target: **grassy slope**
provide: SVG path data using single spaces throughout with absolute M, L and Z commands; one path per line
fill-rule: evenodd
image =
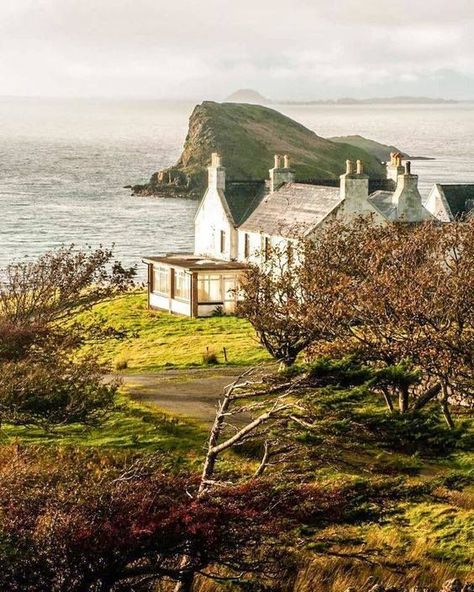
M 350 135 L 348 136 L 342 136 L 329 138 L 331 141 L 342 144 L 348 144 L 366 151 L 376 156 L 380 160 L 384 162 L 389 161 L 391 152 L 400 152 L 404 157 L 408 158 L 407 154 L 402 152 L 396 147 L 392 145 L 388 145 L 357 135 Z
M 372 177 L 380 178 L 384 176 L 384 170 L 375 157 L 359 147 L 334 143 L 318 136 L 313 132 L 297 122 L 274 110 L 263 106 L 233 103 L 218 103 L 206 101 L 196 107 L 191 115 L 188 133 L 182 155 L 174 169 L 181 171 L 192 178 L 192 186 L 204 186 L 207 173 L 206 169 L 212 152 L 217 151 L 222 154 L 229 179 L 264 179 L 268 177 L 268 169 L 272 167 L 274 153 L 289 154 L 297 180 L 319 178 L 336 178 L 345 171 L 345 160 L 350 159 L 354 160 L 361 159 L 365 162 L 367 171 Z
M 254 332 L 250 325 L 244 320 L 233 317 L 215 317 L 204 319 L 194 319 L 148 310 L 145 293 L 127 295 L 110 302 L 99 305 L 90 313 L 85 316 L 85 320 L 102 319 L 115 328 L 124 328 L 132 333 L 131 337 L 123 341 L 109 341 L 102 348 L 104 358 L 111 363 L 126 362 L 129 370 L 133 372 L 158 370 L 175 367 L 183 368 L 203 366 L 203 355 L 208 350 L 216 353 L 220 363 L 224 363 L 223 347 L 227 349 L 228 363 L 234 365 L 250 365 L 269 358 L 264 349 L 257 343 Z
M 91 447 L 100 449 L 130 452 L 162 452 L 171 453 L 177 457 L 201 458 L 203 444 L 206 438 L 206 431 L 194 422 L 170 416 L 130 400 L 123 395 L 119 398 L 117 409 L 100 426 L 88 428 L 80 425 L 64 426 L 49 432 L 33 427 L 4 425 L 0 433 L 0 443 L 8 443 L 14 440 L 26 444 L 39 445 Z
M 352 585 L 361 586 L 368 576 L 381 577 L 386 583 L 395 585 L 407 577 L 433 585 L 455 576 L 465 578 L 474 573 L 474 487 L 470 486 L 460 493 L 441 488 L 439 501 L 402 504 L 403 514 L 392 516 L 385 523 L 350 527 L 334 527 L 323 533 L 326 538 L 337 537 L 341 542 L 339 549 L 340 553 L 378 553 L 405 568 L 403 574 L 349 558 L 322 556 L 311 553 L 299 576 L 296 592 L 308 592 L 321 589 L 342 592 Z M 167 360 L 179 366 L 186 366 L 196 360 L 200 363 L 202 351 L 208 343 L 215 344 L 217 339 L 224 339 L 231 352 L 235 353 L 234 362 L 245 364 L 264 357 L 262 350 L 256 346 L 249 327 L 237 319 L 225 318 L 194 320 L 147 312 L 145 296 L 136 293 L 99 307 L 94 311 L 114 325 L 140 331 L 140 336 L 128 342 L 108 346 L 104 354 L 112 360 L 119 356 L 127 356 L 133 369 L 159 369 Z M 170 467 L 185 464 L 198 468 L 203 455 L 206 431 L 193 422 L 174 418 L 123 398 L 120 407 L 101 427 L 88 430 L 78 427 L 65 427 L 47 435 L 37 429 L 3 426 L 1 434 L 5 443 L 13 439 L 26 444 L 67 445 L 98 448 L 124 454 L 155 451 L 168 453 Z M 437 480 L 452 474 L 465 477 L 474 475 L 474 455 L 464 444 L 450 456 L 440 456 L 427 459 L 418 454 L 406 454 L 389 450 L 381 444 L 364 445 L 364 454 L 347 452 L 342 466 L 330 464 L 315 473 L 315 478 L 328 482 L 401 475 L 412 482 Z M 256 461 L 243 450 L 227 458 L 229 466 L 240 467 Z M 385 414 L 382 404 L 369 397 L 360 409 L 376 413 Z M 211 583 L 199 587 L 199 592 L 215 592 Z M 361 537 L 365 541 L 358 544 L 353 541 Z

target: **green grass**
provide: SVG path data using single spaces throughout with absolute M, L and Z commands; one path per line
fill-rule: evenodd
M 216 317 L 195 319 L 173 315 L 168 313 L 148 310 L 146 293 L 129 294 L 96 306 L 91 312 L 81 315 L 80 319 L 87 322 L 100 319 L 118 329 L 126 329 L 132 336 L 122 341 L 112 340 L 100 346 L 103 359 L 111 363 L 116 369 L 126 365 L 127 370 L 133 372 L 149 372 L 172 368 L 206 367 L 203 358 L 208 351 L 216 354 L 219 364 L 226 364 L 222 348 L 226 348 L 228 365 L 253 365 L 269 358 L 268 354 L 258 343 L 253 329 L 247 321 L 233 317 Z
M 98 427 L 86 427 L 79 425 L 63 426 L 48 432 L 37 427 L 4 425 L 0 433 L 0 443 L 6 444 L 14 441 L 34 445 L 89 447 L 104 449 L 140 452 L 159 452 L 170 453 L 178 462 L 182 456 L 199 459 L 203 456 L 203 448 L 207 435 L 207 431 L 194 422 L 171 416 L 132 401 L 124 396 L 120 396 L 116 410 Z
M 474 513 L 472 509 L 459 508 L 455 505 L 441 504 L 434 505 L 430 504 L 418 504 L 409 508 L 406 515 L 410 522 L 411 530 L 416 536 L 421 547 L 418 553 L 426 558 L 455 565 L 467 571 L 474 568 L 473 560 L 474 554 Z

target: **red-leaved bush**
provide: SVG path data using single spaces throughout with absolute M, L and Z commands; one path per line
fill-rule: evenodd
M 220 489 L 208 495 L 196 497 L 198 479 L 193 475 L 177 475 L 159 470 L 160 459 L 148 459 L 128 466 L 92 452 L 48 452 L 4 446 L 0 451 L 0 589 L 9 591 L 94 592 L 109 590 L 152 590 L 158 581 L 177 578 L 183 553 L 192 547 L 193 570 L 198 573 L 222 572 L 256 574 L 263 578 L 273 578 L 288 565 L 291 558 L 288 549 L 299 526 L 309 525 L 316 529 L 333 523 L 377 519 L 405 492 L 392 484 L 350 484 L 328 488 L 317 485 L 279 485 L 263 480 L 252 480 L 241 485 Z

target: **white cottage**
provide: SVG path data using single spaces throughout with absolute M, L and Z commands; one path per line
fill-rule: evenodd
M 150 308 L 164 310 L 174 313 L 195 317 L 212 316 L 217 310 L 229 315 L 235 310 L 236 292 L 239 276 L 246 267 L 246 262 L 238 259 L 238 226 L 258 203 L 263 193 L 265 184 L 261 182 L 241 182 L 226 184 L 225 170 L 218 155 L 213 153 L 211 164 L 208 168 L 208 186 L 195 216 L 195 246 L 194 253 L 170 253 L 164 256 L 154 257 L 147 257 L 143 260 L 148 266 L 148 304 Z
M 334 182 L 308 183 L 296 182 L 287 157 L 275 156 L 274 166 L 269 172 L 269 180 L 264 182 L 226 182 L 225 169 L 218 154 L 213 154 L 208 171 L 208 187 L 198 208 L 195 219 L 195 253 L 172 253 L 158 257 L 147 257 L 149 307 L 193 317 L 211 316 L 217 310 L 230 315 L 235 309 L 237 288 L 240 276 L 250 262 L 262 263 L 273 245 L 287 246 L 303 234 L 313 236 L 324 223 L 337 218 L 347 219 L 370 213 L 375 223 L 404 222 L 413 223 L 435 219 L 449 221 L 474 208 L 474 185 L 436 185 L 425 204 L 418 190 L 418 177 L 412 173 L 410 163 L 403 165 L 400 154 L 393 154 L 387 166 L 387 178 L 372 191 L 369 177 L 364 174 L 362 162 L 346 162 L 346 171 L 340 178 L 339 187 Z

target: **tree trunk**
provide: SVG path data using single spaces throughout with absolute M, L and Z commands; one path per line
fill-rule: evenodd
M 400 386 L 399 397 L 399 409 L 400 413 L 405 413 L 408 411 L 409 397 L 409 391 L 407 386 L 402 386 L 401 388 Z
M 418 410 L 422 408 L 426 405 L 440 393 L 441 389 L 441 384 L 437 383 L 422 394 L 415 402 L 413 409 Z
M 448 399 L 449 397 L 447 387 L 444 383 L 442 388 L 443 396 L 441 402 L 441 406 L 443 414 L 447 424 L 450 429 L 454 429 L 455 425 L 450 412 Z
M 297 355 L 295 355 L 288 354 L 283 357 L 279 359 L 280 364 L 279 369 L 281 371 L 286 369 L 290 367 L 295 363 Z
M 393 406 L 393 403 L 387 388 L 382 388 L 383 395 L 388 409 L 392 414 L 394 410 Z
M 213 450 L 221 435 L 224 424 L 225 418 L 231 403 L 231 395 L 233 391 L 233 384 L 226 388 L 223 400 L 220 402 L 208 442 L 208 451 L 205 458 L 197 497 L 202 496 L 206 491 L 213 476 L 218 454 Z M 195 570 L 190 570 L 183 574 L 175 586 L 174 592 L 191 592 L 195 575 Z M 188 548 L 188 553 L 184 554 L 181 560 L 180 568 L 185 569 L 192 564 L 192 550 Z

